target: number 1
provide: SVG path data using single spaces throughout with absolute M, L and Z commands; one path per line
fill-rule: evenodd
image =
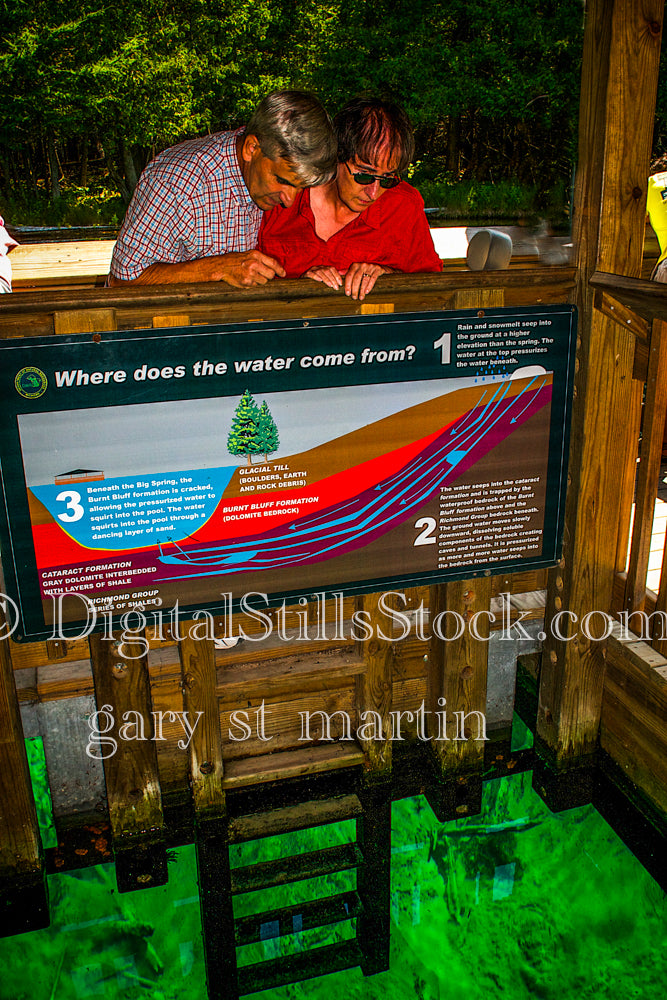
M 433 348 L 436 349 L 441 348 L 441 364 L 446 365 L 450 364 L 451 358 L 451 341 L 452 337 L 451 333 L 445 332 L 441 338 L 433 343 Z

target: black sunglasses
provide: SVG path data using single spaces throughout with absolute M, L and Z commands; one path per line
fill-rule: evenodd
M 356 173 L 352 171 L 347 162 L 344 163 L 356 183 L 363 186 L 371 185 L 377 180 L 381 187 L 385 189 L 393 188 L 400 183 L 400 177 L 393 175 L 376 175 L 362 172 Z

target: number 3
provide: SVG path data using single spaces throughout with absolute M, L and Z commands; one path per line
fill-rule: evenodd
M 84 508 L 80 505 L 81 495 L 75 491 L 62 491 L 56 496 L 56 501 L 67 501 L 67 508 L 71 513 L 64 512 L 57 515 L 60 520 L 66 522 L 73 522 L 82 518 L 84 513 Z
M 431 544 L 436 544 L 436 537 L 432 534 L 436 530 L 437 524 L 436 519 L 431 517 L 422 517 L 416 521 L 414 527 L 418 529 L 423 529 L 412 544 L 415 546 Z

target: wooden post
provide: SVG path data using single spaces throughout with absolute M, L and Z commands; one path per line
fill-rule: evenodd
M 90 636 L 91 662 L 98 712 L 106 711 L 107 716 L 100 717 L 99 729 L 108 722 L 108 715 L 113 716 L 117 749 L 103 760 L 119 892 L 167 884 L 167 863 L 163 832 L 163 819 L 155 740 L 161 738 L 154 726 L 146 652 L 140 640 L 121 639 L 121 633 L 115 633 L 111 642 L 97 634 Z M 127 727 L 123 738 L 122 731 L 123 723 Z
M 453 733 L 446 732 L 447 739 L 435 739 L 439 731 L 434 715 L 429 716 L 432 756 L 435 765 L 436 783 L 427 794 L 433 810 L 441 821 L 463 815 L 479 812 L 481 807 L 482 774 L 485 742 L 476 740 L 475 713 L 486 714 L 489 620 L 480 621 L 479 632 L 487 641 L 475 640 L 468 629 L 469 620 L 476 611 L 489 611 L 491 596 L 491 578 L 483 578 L 455 582 L 431 587 L 430 600 L 431 624 L 441 612 L 452 611 L 462 616 L 466 626 L 461 636 L 450 641 L 441 638 L 432 631 L 427 678 L 429 709 L 431 713 L 445 711 L 451 730 L 455 712 L 460 712 L 459 721 L 472 712 L 473 725 L 465 725 L 464 739 L 456 739 Z M 453 304 L 456 310 L 477 308 L 502 307 L 504 303 L 503 289 L 480 289 L 458 290 Z
M 357 919 L 357 935 L 362 951 L 362 970 L 364 975 L 374 975 L 390 968 L 390 937 L 391 863 L 391 811 L 392 803 L 390 782 L 365 789 L 361 796 L 363 811 L 357 820 L 357 839 L 365 862 L 357 873 L 357 887 L 363 910 Z
M 196 847 L 203 943 L 205 960 L 208 1000 L 235 1000 L 238 996 L 238 974 L 236 958 L 235 928 L 233 911 L 229 851 L 228 827 L 227 820 L 205 816 L 198 819 Z
M 184 707 L 192 726 L 196 724 L 189 746 L 190 777 L 195 813 L 195 835 L 202 929 L 208 996 L 210 1000 L 233 1000 L 238 990 L 234 925 L 229 856 L 229 833 L 226 817 L 226 802 L 223 787 L 223 763 L 219 705 L 216 693 L 216 671 L 214 642 L 208 638 L 194 639 L 189 632 L 197 623 L 185 623 L 184 638 L 179 641 L 179 655 L 181 660 Z
M 486 708 L 489 620 L 487 615 L 477 623 L 480 639 L 472 637 L 469 627 L 473 614 L 478 611 L 488 611 L 491 598 L 491 582 L 490 577 L 432 586 L 430 599 L 431 628 L 442 612 L 455 612 L 458 617 L 449 622 L 446 614 L 438 627 L 443 639 L 432 631 L 429 657 L 427 683 L 432 758 L 435 764 L 436 784 L 427 790 L 427 798 L 440 822 L 480 812 L 485 743 L 478 730 L 485 716 Z M 457 625 L 461 620 L 466 624 L 462 632 Z
M 152 320 L 153 329 L 177 327 L 186 327 L 190 325 L 190 314 L 180 313 L 170 315 L 166 314 L 153 315 Z
M 11 661 L 6 638 L 0 642 L 0 935 L 3 936 L 40 929 L 49 926 L 49 912 L 39 830 Z M 4 619 L 0 614 L 0 634 L 6 634 Z
M 225 796 L 222 785 L 223 777 L 223 762 L 220 723 L 220 713 L 216 691 L 215 647 L 213 641 L 205 638 L 197 639 L 191 637 L 188 630 L 197 625 L 193 623 L 186 623 L 184 636 L 178 644 L 182 673 L 184 708 L 194 732 L 188 746 L 191 785 L 196 817 L 213 816 L 221 819 L 225 814 Z
M 638 412 L 632 382 L 634 338 L 610 319 L 593 309 L 593 292 L 588 283 L 594 270 L 632 276 L 640 275 L 644 233 L 647 180 L 659 59 L 664 0 L 614 0 L 589 0 L 585 30 L 574 223 L 578 270 L 579 334 L 563 555 L 560 566 L 550 573 L 547 599 L 546 638 L 542 664 L 537 725 L 538 746 L 558 769 L 586 758 L 597 746 L 604 670 L 601 646 L 581 633 L 580 622 L 591 611 L 609 612 L 616 566 L 620 499 L 618 485 L 625 477 L 626 464 L 637 457 L 622 447 L 629 414 Z M 561 641 L 553 631 L 554 616 L 561 610 L 574 614 L 576 619 L 559 619 Z
M 372 720 L 376 720 L 375 737 L 380 736 L 378 730 L 381 725 L 381 738 L 358 739 L 366 755 L 368 778 L 384 780 L 391 773 L 392 761 L 391 722 L 393 666 L 393 645 L 390 639 L 382 639 L 379 633 L 386 634 L 388 628 L 387 617 L 378 611 L 378 593 L 359 597 L 356 602 L 357 610 L 366 612 L 368 625 L 372 632 L 372 638 L 359 644 L 359 653 L 365 658 L 366 672 L 356 677 L 356 693 L 357 727 L 366 725 L 366 732 L 370 733 L 374 730 Z M 370 713 L 362 717 L 363 712 Z

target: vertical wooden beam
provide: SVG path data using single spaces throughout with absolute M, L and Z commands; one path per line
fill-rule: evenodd
M 454 296 L 453 306 L 454 310 L 472 309 L 476 308 L 481 309 L 504 306 L 504 288 L 499 288 L 477 289 L 471 288 L 469 289 L 461 289 L 456 292 Z
M 112 715 L 117 749 L 103 761 L 119 892 L 167 883 L 167 863 L 163 832 L 163 819 L 155 740 L 160 738 L 160 732 L 155 732 L 146 652 L 140 640 L 134 639 L 128 641 L 115 633 L 112 640 L 97 634 L 90 636 L 91 663 L 98 711 L 108 713 L 100 718 L 99 730 Z
M 215 647 L 213 641 L 207 638 L 194 639 L 197 622 L 184 623 L 184 636 L 178 645 L 181 664 L 184 708 L 194 733 L 189 744 L 190 778 L 195 814 L 195 837 L 203 942 L 208 1000 L 233 1000 L 237 996 L 238 982 L 229 854 L 229 835 L 223 786 L 223 761 L 219 706 L 216 691 Z
M 451 611 L 461 615 L 467 626 L 459 638 L 448 641 L 432 632 L 427 679 L 429 709 L 430 713 L 445 711 L 451 729 L 454 712 L 463 712 L 462 720 L 468 713 L 486 713 L 489 620 L 480 621 L 479 632 L 487 641 L 476 640 L 470 633 L 468 623 L 475 611 L 489 611 L 491 598 L 491 578 L 481 578 L 455 582 L 430 587 L 430 611 L 432 624 L 441 612 Z M 458 816 L 479 812 L 481 808 L 481 775 L 483 767 L 485 742 L 476 740 L 476 717 L 472 714 L 473 725 L 465 725 L 465 739 L 455 739 L 454 735 L 447 732 L 448 739 L 436 739 L 439 729 L 431 715 L 432 758 L 435 764 L 436 784 L 428 794 L 430 804 L 441 821 Z M 454 309 L 483 309 L 504 306 L 504 289 L 460 289 L 454 296 Z
M 195 814 L 198 819 L 206 816 L 225 817 L 225 795 L 223 789 L 223 762 L 219 707 L 216 692 L 215 646 L 212 640 L 207 638 L 195 639 L 189 633 L 191 628 L 196 628 L 197 622 L 187 623 L 184 629 L 185 635 L 178 645 L 181 664 L 184 706 L 190 725 L 195 727 L 188 746 L 190 765 L 190 777 Z
M 395 308 L 394 303 L 388 302 L 383 303 L 373 302 L 363 302 L 360 307 L 359 311 L 360 315 L 385 314 L 393 313 Z
M 377 730 L 381 727 L 382 738 L 358 738 L 366 755 L 367 775 L 374 779 L 384 779 L 390 774 L 392 765 L 391 719 L 393 676 L 393 645 L 390 638 L 382 639 L 380 633 L 387 635 L 388 628 L 387 617 L 378 611 L 378 594 L 359 596 L 356 600 L 356 609 L 365 613 L 365 620 L 372 631 L 372 638 L 359 644 L 359 651 L 366 663 L 366 672 L 356 677 L 356 695 L 357 727 L 366 725 L 366 732 L 371 733 L 373 729 L 372 719 L 377 721 L 375 736 L 381 736 Z M 375 714 L 362 716 L 363 712 Z
M 363 956 L 362 969 L 364 975 L 373 975 L 389 969 L 390 959 L 391 842 L 391 811 L 392 803 L 390 782 L 367 788 L 360 793 L 363 809 L 362 815 L 357 819 L 357 839 L 365 862 L 357 872 L 357 890 L 363 906 L 362 912 L 357 919 L 357 935 Z
M 435 764 L 436 782 L 426 795 L 436 815 L 442 821 L 480 812 L 485 741 L 476 737 L 486 711 L 489 623 L 488 615 L 476 623 L 481 639 L 475 639 L 469 629 L 470 620 L 477 611 L 489 611 L 491 597 L 491 579 L 486 577 L 432 586 L 430 595 L 431 637 L 427 681 L 432 758 Z M 454 612 L 456 615 L 443 615 L 439 627 L 441 638 L 433 630 L 433 624 L 443 612 Z M 465 628 L 458 628 L 461 621 Z
M 579 624 L 588 612 L 610 610 L 617 555 L 621 489 L 628 461 L 634 463 L 636 455 L 621 451 L 628 414 L 633 412 L 632 372 L 634 345 L 632 336 L 593 308 L 593 293 L 587 284 L 594 270 L 639 277 L 642 257 L 648 166 L 651 147 L 664 0 L 614 0 L 589 0 L 583 55 L 578 165 L 575 194 L 574 237 L 577 250 L 579 333 L 563 555 L 560 566 L 550 573 L 547 600 L 546 642 L 543 655 L 537 725 L 538 745 L 558 768 L 583 759 L 597 747 L 604 670 L 601 646 L 582 635 Z M 560 620 L 560 640 L 553 630 L 554 615 L 561 610 L 572 612 L 576 619 Z
M 7 647 L 6 637 L 0 644 L 0 935 L 4 936 L 43 928 L 49 925 L 49 912 L 40 836 L 11 661 Z M 0 634 L 4 634 L 4 619 L 0 614 Z
M 234 920 L 231 887 L 228 829 L 227 821 L 206 816 L 200 819 L 198 823 L 196 844 L 198 877 L 208 1000 L 237 1000 L 239 993 Z
M 628 555 L 633 504 L 637 474 L 637 463 L 632 461 L 632 455 L 637 452 L 643 405 L 644 383 L 635 378 L 632 383 L 629 407 L 625 424 L 620 430 L 618 446 L 621 452 L 628 457 L 619 481 L 619 517 L 616 548 L 615 570 L 616 574 L 625 572 L 628 562 Z

